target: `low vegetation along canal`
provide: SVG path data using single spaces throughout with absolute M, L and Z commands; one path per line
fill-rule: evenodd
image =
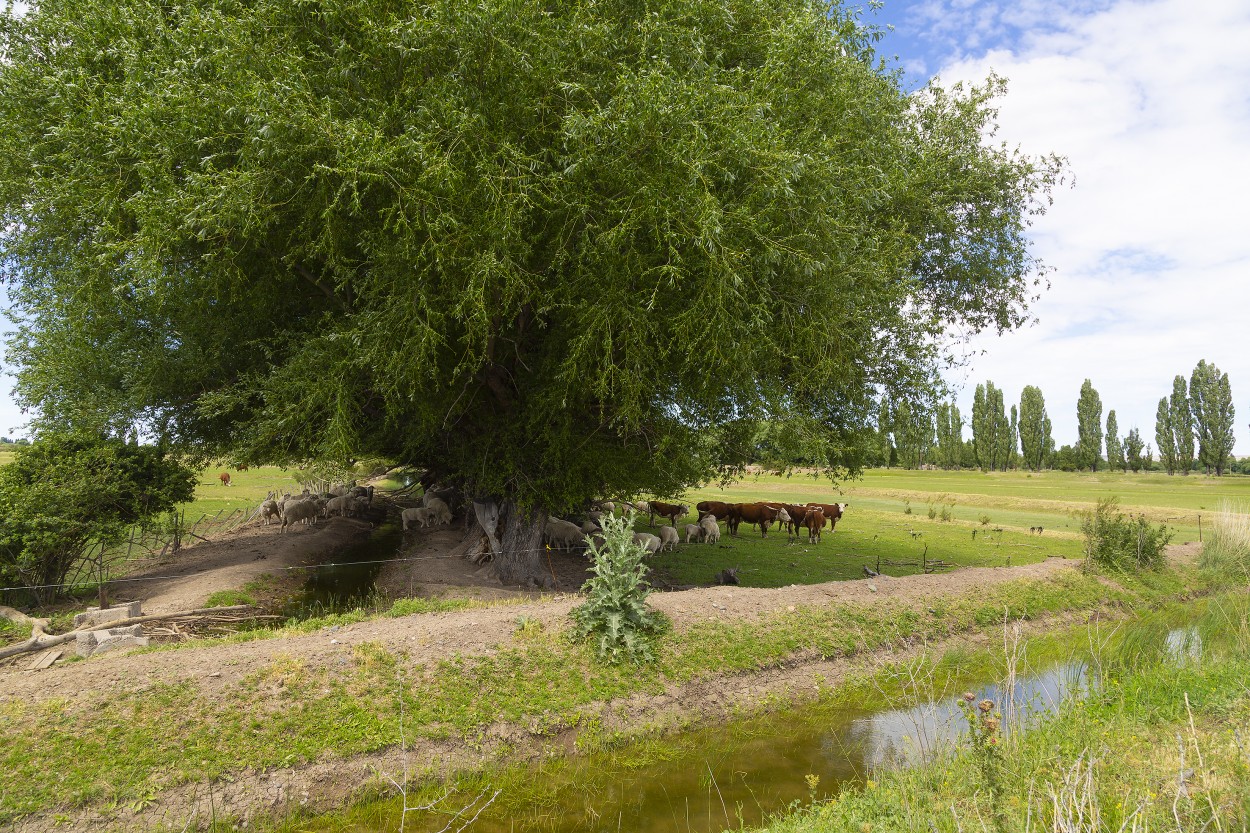
M 404 830 L 431 831 L 464 829 L 485 833 L 615 831 L 708 833 L 754 826 L 789 808 L 834 795 L 847 784 L 862 783 L 882 767 L 909 765 L 957 742 L 966 731 L 968 721 L 958 704 L 964 691 L 994 701 L 1008 731 L 1026 729 L 1031 722 L 1057 711 L 1068 698 L 1085 696 L 1098 685 L 1099 669 L 1111 662 L 1174 664 L 1201 660 L 1204 648 L 1219 641 L 1200 630 L 1201 604 L 1196 611 L 1155 616 L 1127 624 L 1091 625 L 1021 646 L 1017 655 L 1019 672 L 1010 688 L 998 681 L 1006 678 L 1007 654 L 949 655 L 935 664 L 922 660 L 892 676 L 857 685 L 850 703 L 845 692 L 830 691 L 810 705 L 688 733 L 629 744 L 609 752 L 560 759 L 538 766 L 463 777 L 455 785 L 411 785 L 406 806 L 426 808 L 406 814 Z M 377 831 L 398 829 L 403 802 L 387 801 L 355 809 L 350 821 L 340 817 L 300 829 Z M 409 768 L 419 772 L 422 762 L 412 761 Z

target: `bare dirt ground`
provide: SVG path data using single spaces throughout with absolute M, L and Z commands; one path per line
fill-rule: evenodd
M 39 671 L 29 671 L 29 655 L 0 668 L 0 697 L 37 702 L 56 696 L 71 710 L 84 709 L 162 683 L 189 683 L 209 697 L 280 658 L 322 668 L 350 662 L 354 646 L 368 641 L 407 655 L 412 664 L 427 665 L 453 655 L 487 655 L 512 642 L 520 615 L 539 620 L 547 630 L 562 629 L 585 575 L 585 558 L 553 554 L 548 566 L 557 579 L 557 593 L 503 588 L 487 568 L 447 554 L 464 538 L 461 530 L 445 528 L 411 533 L 377 580 L 379 588 L 391 596 L 464 596 L 498 603 L 449 612 L 380 619 L 304 635 L 157 653 L 111 654 Z M 338 518 L 326 524 L 280 533 L 277 527 L 253 527 L 186 549 L 176 562 L 149 565 L 130 585 L 148 613 L 197 608 L 215 591 L 240 587 L 267 574 L 292 587 L 302 581 L 302 567 L 330 559 L 339 550 L 368 538 L 369 523 Z M 969 568 L 948 573 L 760 589 L 725 586 L 652 594 L 652 604 L 671 618 L 676 629 L 706 619 L 744 620 L 806 606 L 886 600 L 907 607 L 928 607 L 936 596 L 968 594 L 1005 581 L 1043 577 L 1076 567 L 1074 562 L 1055 558 L 1015 568 Z M 349 761 L 329 761 L 274 773 L 244 772 L 209 798 L 200 787 L 170 791 L 139 818 L 105 817 L 90 809 L 79 812 L 73 822 L 101 829 L 139 829 L 165 823 L 178 827 L 209 805 L 245 817 L 306 804 L 328 809 L 385 772 L 402 772 L 404 762 L 397 748 Z M 814 679 L 833 684 L 858 665 L 898 658 L 893 655 L 846 662 L 799 658 L 787 667 L 689 684 L 658 696 L 639 696 L 626 703 L 600 704 L 607 727 L 679 725 L 683 722 L 722 718 L 780 693 L 814 692 Z M 423 742 L 407 754 L 444 771 L 485 763 L 504 751 L 513 758 L 544 754 L 544 747 L 571 743 L 570 739 L 530 737 L 522 726 L 493 726 L 485 742 L 470 749 L 456 741 Z M 19 823 L 18 830 L 52 830 L 51 818 L 31 818 Z

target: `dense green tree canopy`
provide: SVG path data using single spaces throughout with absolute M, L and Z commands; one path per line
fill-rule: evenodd
M 120 542 L 131 525 L 167 511 L 192 498 L 197 474 L 159 447 L 97 436 L 46 434 L 33 444 L 17 446 L 13 461 L 0 468 L 0 585 L 34 587 L 38 596 L 45 599 L 58 595 L 59 586 L 84 557 L 90 546 Z
M 1189 386 L 1190 408 L 1192 414 L 1194 431 L 1198 444 L 1200 461 L 1208 473 L 1222 475 L 1228 463 L 1235 442 L 1233 429 L 1235 414 L 1228 375 L 1222 372 L 1214 365 L 1201 360 L 1194 369 Z
M 536 509 L 562 509 L 595 494 L 672 491 L 746 457 L 758 420 L 803 420 L 823 432 L 827 465 L 854 461 L 854 433 L 868 422 L 873 391 L 926 389 L 950 329 L 1012 328 L 1024 320 L 1039 275 L 1024 232 L 1061 172 L 1056 158 L 1034 159 L 990 142 L 1000 78 L 973 89 L 907 91 L 872 53 L 873 34 L 842 6 L 807 0 L 604 0 L 600 2 L 331 0 L 126 0 L 96 5 L 47 0 L 0 24 L 0 248 L 20 327 L 8 353 L 20 370 L 18 393 L 47 423 L 142 430 L 178 443 L 259 462 L 381 454 L 459 477 L 474 494 L 499 494 Z

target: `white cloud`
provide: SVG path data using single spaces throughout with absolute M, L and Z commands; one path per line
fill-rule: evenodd
M 974 345 L 988 352 L 973 362 L 961 400 L 970 411 L 972 388 L 987 377 L 1004 389 L 1009 400 L 1027 383 L 1042 388 L 1060 445 L 1076 440 L 1075 404 L 1082 380 L 1089 377 L 1102 396 L 1105 411 L 1114 408 L 1123 431 L 1135 425 L 1153 442 L 1155 407 L 1177 373 L 1188 376 L 1201 358 L 1229 373 L 1238 414 L 1236 454 L 1250 455 L 1250 340 L 1245 335 L 1250 306 L 1250 236 L 1244 202 L 1250 192 L 1250 49 L 1250 6 L 1232 2 L 1201 4 L 1164 0 L 1160 2 L 1120 2 L 1083 17 L 1061 12 L 1047 21 L 1047 31 L 1018 37 L 1012 49 L 986 50 L 951 63 L 938 71 L 944 83 L 983 79 L 991 69 L 1009 78 L 1009 93 L 1001 103 L 999 137 L 1032 153 L 1057 152 L 1068 156 L 1077 186 L 1057 193 L 1054 207 L 1035 227 L 1036 252 L 1053 268 L 1052 289 L 1035 308 L 1040 325 L 1000 338 L 983 336 Z M 972 14 L 961 5 L 953 14 Z

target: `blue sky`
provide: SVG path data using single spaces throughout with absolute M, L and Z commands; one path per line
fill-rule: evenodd
M 1157 400 L 1170 392 L 1174 375 L 1188 376 L 1201 358 L 1229 373 L 1236 411 L 1236 455 L 1250 455 L 1250 211 L 1250 7 L 1244 0 L 1121 2 L 1054 0 L 889 0 L 866 19 L 893 29 L 878 46 L 916 87 L 936 75 L 943 85 L 984 79 L 991 70 L 1009 79 L 1009 94 L 1001 101 L 999 139 L 1032 153 L 1056 152 L 1068 157 L 1076 186 L 1056 192 L 1054 206 L 1032 229 L 1036 253 L 1052 268 L 1050 289 L 1033 309 L 1039 323 L 1002 337 L 979 337 L 972 343 L 968 364 L 947 380 L 957 387 L 962 412 L 969 416 L 974 386 L 990 378 L 1016 403 L 1023 385 L 1034 384 L 1043 390 L 1058 444 L 1075 442 L 1076 402 L 1083 379 L 1090 378 L 1107 411 L 1115 408 L 1122 433 L 1135 426 L 1153 443 Z
M 1012 0 L 886 0 L 880 9 L 865 12 L 866 21 L 893 28 L 878 46 L 904 72 L 911 88 L 936 75 L 943 84 L 983 80 L 991 70 L 1009 79 L 1009 92 L 1000 104 L 1000 139 L 1034 154 L 1054 152 L 1068 156 L 1076 186 L 1056 192 L 1053 208 L 1031 229 L 1037 253 L 1051 268 L 1051 288 L 1034 308 L 1038 323 L 1002 337 L 980 336 L 968 347 L 966 364 L 949 378 L 966 417 L 975 385 L 988 379 L 1004 390 L 1008 402 L 1018 402 L 1021 388 L 1030 383 L 1043 390 L 1058 444 L 1076 441 L 1076 398 L 1085 377 L 1099 390 L 1105 410 L 1116 409 L 1122 433 L 1135 426 L 1153 443 L 1157 399 L 1170 393 L 1175 374 L 1188 376 L 1201 358 L 1229 373 L 1237 412 L 1237 455 L 1250 455 L 1250 342 L 1250 212 L 1245 205 L 1250 189 L 1250 4 L 1242 0 L 1118 0 Z M 25 421 L 5 396 L 0 395 L 0 434 Z

